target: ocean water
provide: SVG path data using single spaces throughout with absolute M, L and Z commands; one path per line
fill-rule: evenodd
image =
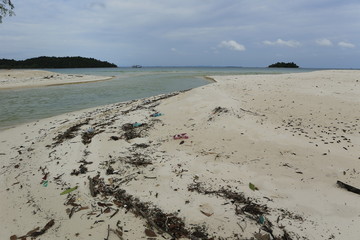
M 92 83 L 56 86 L 25 89 L 0 90 L 0 130 L 16 125 L 33 121 L 65 113 L 98 106 L 153 96 L 160 94 L 190 89 L 211 83 L 204 76 L 217 75 L 269 74 L 277 74 L 295 72 L 302 72 L 313 71 L 317 69 L 301 69 L 257 68 L 223 67 L 145 67 L 143 68 L 113 68 L 79 69 L 45 69 L 54 72 L 69 74 L 84 74 L 106 76 L 114 76 L 113 80 Z

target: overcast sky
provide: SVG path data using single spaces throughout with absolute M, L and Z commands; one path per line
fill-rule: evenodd
M 191 65 L 202 66 L 228 66 L 265 67 L 278 61 L 294 62 L 301 67 L 326 68 L 360 68 L 360 0 L 354 0 L 145 0 L 12 0 L 15 6 L 15 16 L 4 18 L 0 28 L 0 58 L 7 58 L 19 60 L 40 56 L 77 56 L 90 57 L 111 62 L 121 66 L 129 66 L 135 64 L 147 66 L 187 66 Z

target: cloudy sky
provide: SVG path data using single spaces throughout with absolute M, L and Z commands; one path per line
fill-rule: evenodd
M 121 66 L 129 66 L 135 64 L 147 66 L 187 66 L 191 65 L 202 66 L 228 66 L 265 67 L 277 61 L 294 62 L 301 67 L 326 68 L 360 68 L 360 0 L 175 0 L 12 0 L 15 6 L 15 16 L 4 18 L 0 28 L 0 58 L 7 58 L 19 60 L 40 56 L 77 56 L 90 57 L 111 62 Z

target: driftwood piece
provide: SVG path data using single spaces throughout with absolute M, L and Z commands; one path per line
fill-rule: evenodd
M 337 183 L 340 186 L 338 187 L 344 188 L 349 191 L 360 195 L 360 189 L 356 188 L 352 186 L 342 182 L 338 180 Z
M 89 181 L 89 186 L 90 192 L 92 197 L 96 197 L 96 192 L 94 190 L 94 183 L 92 178 L 88 177 Z

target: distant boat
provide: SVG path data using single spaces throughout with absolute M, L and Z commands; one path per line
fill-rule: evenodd
M 140 65 L 133 65 L 132 68 L 142 68 L 142 66 Z

